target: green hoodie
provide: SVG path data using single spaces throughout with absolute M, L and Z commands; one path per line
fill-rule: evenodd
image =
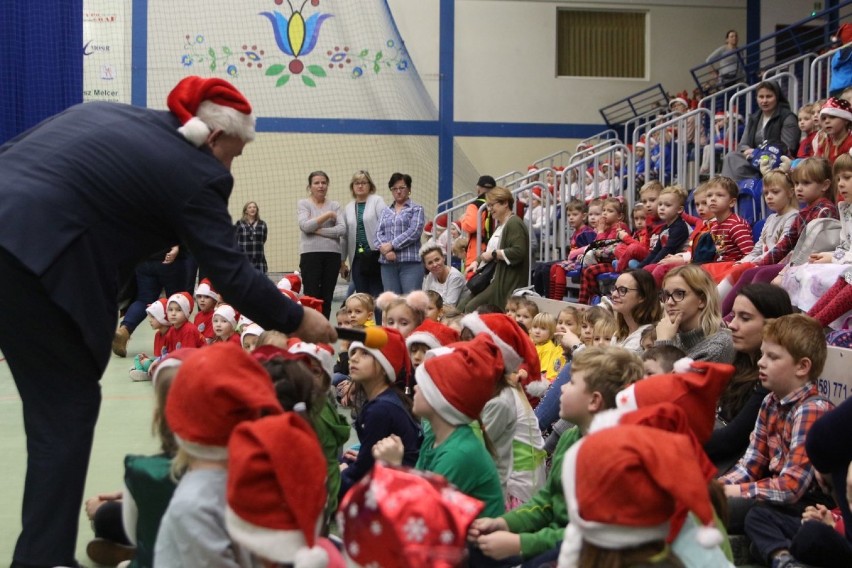
M 562 465 L 565 454 L 570 447 L 582 437 L 579 428 L 575 426 L 562 434 L 554 451 L 550 470 L 544 486 L 526 503 L 502 516 L 509 527 L 509 531 L 520 535 L 521 557 L 526 560 L 552 549 L 562 542 L 565 528 L 568 522 L 568 516 L 562 483 Z
M 314 410 L 311 417 L 311 421 L 318 438 L 327 462 L 327 482 L 328 500 L 326 508 L 326 520 L 330 520 L 337 508 L 339 491 L 341 483 L 339 460 L 344 444 L 350 439 L 350 426 L 345 418 L 338 413 L 334 404 L 329 397 L 324 397 L 324 402 L 318 410 Z

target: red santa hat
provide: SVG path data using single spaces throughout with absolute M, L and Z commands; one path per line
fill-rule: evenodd
M 237 323 L 241 316 L 230 304 L 219 304 L 214 311 L 214 317 L 219 316 L 225 319 L 235 330 L 237 327 Z
M 563 486 L 570 522 L 567 528 L 559 559 L 560 566 L 575 566 L 584 540 L 601 548 L 613 550 L 632 548 L 651 542 L 665 540 L 670 529 L 670 522 L 679 506 L 693 512 L 704 526 L 698 529 L 697 540 L 702 547 L 710 548 L 722 543 L 722 536 L 716 527 L 706 481 L 693 456 L 692 444 L 686 436 L 640 425 L 621 425 L 587 435 L 573 445 L 565 455 L 562 474 Z
M 342 556 L 331 548 L 322 546 L 318 531 L 327 499 L 325 479 L 327 464 L 317 437 L 311 426 L 294 412 L 237 425 L 228 444 L 227 508 L 224 515 L 228 533 L 238 544 L 264 560 L 306 568 L 334 566 L 346 566 Z M 329 551 L 334 555 L 334 562 L 330 562 Z
M 433 233 L 433 223 L 431 220 L 427 220 L 429 221 L 426 221 L 422 230 L 422 233 L 426 235 L 427 237 L 431 237 Z
M 148 305 L 146 309 L 146 313 L 152 316 L 160 325 L 169 325 L 170 323 L 168 320 L 166 312 L 168 300 L 164 298 L 161 298 L 156 301 Z
M 406 346 L 410 349 L 413 344 L 418 343 L 426 345 L 429 349 L 433 349 L 451 344 L 459 341 L 459 333 L 454 329 L 433 320 L 427 318 L 405 340 Z
M 523 331 L 514 319 L 504 314 L 479 314 L 474 312 L 464 316 L 461 321 L 462 328 L 467 328 L 476 335 L 485 333 L 489 335 L 501 351 L 506 373 L 512 373 L 517 372 L 522 363 L 526 362 L 532 367 L 534 362 L 535 369 L 530 369 L 529 373 L 537 379 L 540 374 L 540 365 L 537 353 L 534 345 L 528 334 Z
M 533 188 L 531 193 L 532 193 L 533 198 L 536 199 L 541 200 L 542 196 L 542 191 L 540 187 L 537 186 Z
M 369 348 L 359 341 L 353 341 L 349 347 L 350 357 L 355 349 L 363 349 L 376 359 L 385 373 L 389 383 L 399 383 L 403 386 L 407 386 L 411 376 L 411 363 L 405 341 L 399 331 L 393 328 L 382 327 L 389 339 L 382 349 Z
M 264 330 L 259 324 L 253 323 L 244 327 L 243 328 L 240 337 L 242 344 L 246 336 L 258 336 L 264 332 Z
M 616 404 L 619 409 L 633 410 L 662 402 L 671 402 L 683 409 L 689 419 L 692 430 L 702 444 L 709 440 L 713 430 L 715 419 L 715 411 L 719 398 L 736 370 L 732 365 L 697 361 L 686 358 L 676 362 L 673 373 L 648 377 L 627 387 L 616 396 Z
M 852 105 L 846 100 L 841 98 L 831 97 L 825 102 L 820 111 L 820 116 L 826 115 L 839 117 L 847 121 L 852 122 Z
M 243 314 L 238 314 L 237 323 L 237 327 L 241 329 L 253 324 L 255 322 Z
M 295 354 L 305 354 L 318 362 L 330 381 L 334 374 L 333 368 L 334 366 L 334 350 L 330 345 L 323 343 L 310 343 L 297 340 L 287 347 L 289 352 Z
M 196 76 L 190 76 L 181 80 L 168 95 L 167 102 L 168 109 L 178 118 L 182 125 L 178 130 L 185 138 L 198 147 L 204 144 L 210 134 L 217 128 L 224 130 L 226 134 L 236 136 L 245 141 L 253 141 L 255 134 L 255 121 L 250 103 L 231 83 L 219 78 L 204 78 Z M 217 114 L 223 115 L 223 119 L 210 119 Z M 207 116 L 207 122 L 197 115 Z M 208 122 L 217 122 L 220 124 L 208 124 Z
M 533 171 L 537 171 L 540 169 L 538 165 L 533 164 L 528 166 L 528 173 L 535 172 Z
M 646 148 L 646 136 L 643 134 L 639 139 L 636 144 L 636 148 Z
M 416 371 L 418 390 L 417 396 L 423 396 L 432 408 L 445 420 L 453 425 L 467 424 L 478 419 L 487 401 L 494 397 L 497 383 L 503 375 L 502 354 L 489 335 L 483 334 L 468 342 L 461 342 L 431 350 L 431 355 Z M 470 372 L 476 368 L 475 374 Z M 463 380 L 459 379 L 468 376 Z
M 213 287 L 211 282 L 209 279 L 205 278 L 199 282 L 194 294 L 196 296 L 205 296 L 209 297 L 213 299 L 217 302 L 222 301 L 220 296 Z
M 178 304 L 188 321 L 194 308 L 194 302 L 193 297 L 186 291 L 173 294 L 168 298 L 168 303 L 167 305 L 173 302 Z
M 204 459 L 219 460 L 227 459 L 227 443 L 232 431 L 240 422 L 258 419 L 266 415 L 280 414 L 282 410 L 269 375 L 263 367 L 240 347 L 230 342 L 215 344 L 199 349 L 184 361 L 172 386 L 167 400 L 165 412 L 167 421 L 181 447 L 192 456 Z
M 439 215 L 435 218 L 435 227 L 438 229 L 446 229 L 448 225 L 448 217 L 446 213 Z
M 149 370 L 151 377 L 152 384 L 155 388 L 162 370 L 174 367 L 179 367 L 188 357 L 194 353 L 197 349 L 193 347 L 186 347 L 175 350 L 169 353 L 162 359 L 153 363 Z
M 440 475 L 406 468 L 396 468 L 377 462 L 369 474 L 349 490 L 343 499 L 337 517 L 337 525 L 342 530 L 345 548 L 349 557 L 362 566 L 380 566 L 384 568 L 455 568 L 465 560 L 467 530 L 472 522 L 484 508 L 484 503 L 457 490 Z
M 302 296 L 298 299 L 298 303 L 302 305 L 303 307 L 313 309 L 317 311 L 322 312 L 323 305 L 324 301 L 318 298 L 307 296 Z
M 672 98 L 669 102 L 669 106 L 670 110 L 675 104 L 683 104 L 688 110 L 689 106 L 689 103 L 683 98 L 679 96 Z
M 278 289 L 283 291 L 286 290 L 292 292 L 298 296 L 301 295 L 302 285 L 302 279 L 300 273 L 295 272 L 283 276 L 277 284 Z

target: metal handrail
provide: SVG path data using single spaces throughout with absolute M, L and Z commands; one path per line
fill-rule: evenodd
M 584 154 L 593 153 L 616 144 L 621 144 L 621 141 L 617 139 L 606 139 L 588 148 L 586 148 L 582 151 L 577 152 L 571 156 L 566 167 L 571 165 L 583 158 Z
M 647 131 L 647 138 L 652 139 L 657 132 L 665 133 L 667 129 L 675 127 L 678 132 L 686 132 L 688 123 L 691 119 L 694 125 L 693 136 L 692 140 L 681 138 L 665 141 L 665 136 L 660 137 L 661 151 L 659 173 L 659 181 L 664 185 L 673 181 L 689 189 L 697 185 L 699 177 L 698 169 L 694 168 L 691 176 L 688 167 L 688 157 L 689 143 L 694 145 L 696 157 L 704 150 L 700 138 L 700 131 L 702 119 L 711 122 L 713 117 L 707 108 L 697 108 L 654 126 Z M 667 179 L 665 173 L 668 162 L 665 148 L 666 144 L 672 149 L 671 166 L 675 170 L 671 175 L 671 179 Z M 651 160 L 650 147 L 645 156 L 645 173 L 650 172 Z M 712 153 L 710 167 L 712 172 L 715 167 L 715 152 Z M 712 140 L 708 140 L 707 144 L 713 144 Z
M 624 141 L 631 139 L 630 135 L 631 131 L 635 132 L 635 127 L 643 121 L 648 122 L 646 119 L 653 119 L 662 115 L 667 114 L 663 108 L 658 108 L 628 120 L 624 125 Z
M 555 158 L 560 156 L 565 155 L 569 157 L 573 155 L 571 151 L 567 150 L 561 150 L 541 158 L 531 163 L 537 167 L 538 166 L 546 161 L 550 161 L 549 165 L 553 165 Z
M 831 71 L 830 59 L 836 52 L 846 48 L 852 47 L 852 42 L 851 42 L 830 50 L 823 54 L 817 56 L 811 64 L 809 76 L 809 101 L 813 102 L 826 96 L 828 92 L 828 85 L 830 85 L 830 69 Z M 823 68 L 823 63 L 828 60 L 829 64 Z M 825 89 L 821 89 L 824 85 Z
M 817 56 L 812 53 L 807 53 L 765 70 L 762 74 L 762 80 L 771 80 L 778 76 L 785 71 L 796 77 L 801 81 L 797 86 L 796 96 L 799 101 L 803 100 L 805 96 L 810 90 L 810 75 L 809 71 L 810 67 L 809 62 Z M 798 110 L 798 104 L 794 109 Z

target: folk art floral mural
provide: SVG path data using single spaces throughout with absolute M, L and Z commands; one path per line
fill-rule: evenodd
M 184 52 L 179 63 L 185 67 L 204 66 L 211 72 L 237 78 L 246 73 L 258 73 L 269 77 L 275 87 L 282 87 L 296 80 L 306 87 L 315 88 L 331 74 L 344 73 L 356 80 L 377 75 L 383 72 L 406 73 L 410 66 L 410 60 L 404 47 L 394 39 L 387 39 L 381 46 L 358 46 L 342 45 L 322 32 L 324 23 L 336 15 L 320 10 L 321 0 L 305 0 L 296 8 L 291 0 L 274 0 L 274 4 L 284 10 L 275 9 L 258 13 L 258 36 L 267 38 L 270 26 L 275 43 L 274 47 L 267 46 L 259 38 L 247 41 L 238 46 L 223 45 L 203 33 L 187 34 L 184 39 Z

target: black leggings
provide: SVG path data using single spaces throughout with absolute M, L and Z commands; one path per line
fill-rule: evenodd
M 334 291 L 337 282 L 341 261 L 341 253 L 325 252 L 301 253 L 300 260 L 300 268 L 303 285 L 303 294 L 323 300 L 323 306 L 322 311 L 325 317 L 329 319 Z

